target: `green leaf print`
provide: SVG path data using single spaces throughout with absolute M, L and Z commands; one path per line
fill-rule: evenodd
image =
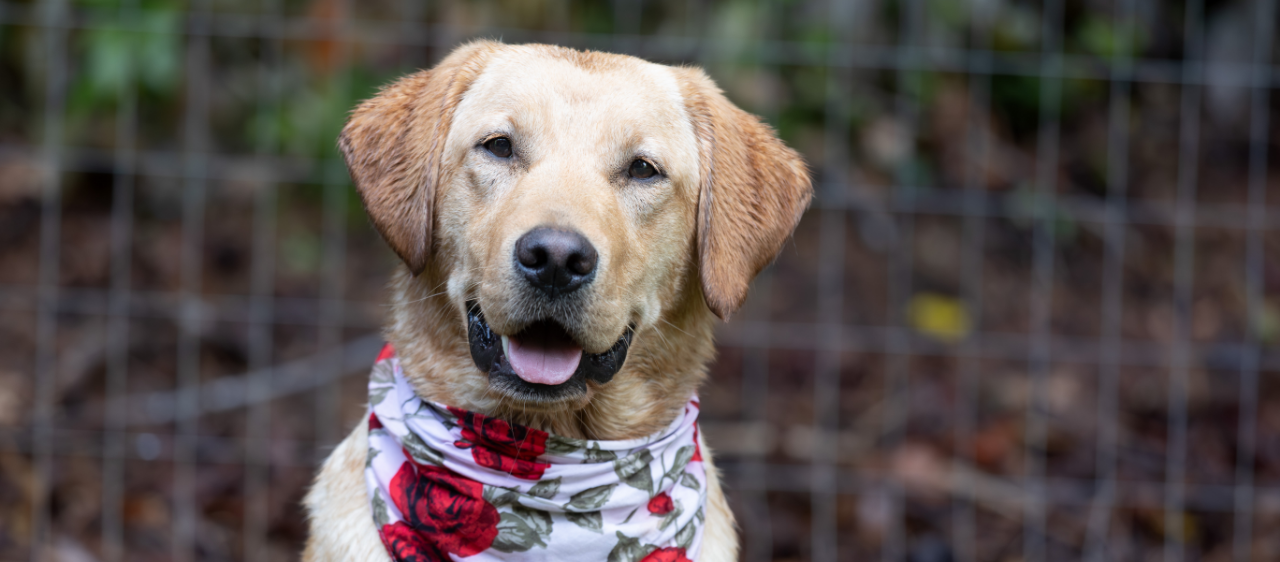
M 387 512 L 387 506 L 380 489 L 376 489 L 372 503 L 373 516 L 378 530 L 389 523 L 389 518 Z
M 609 484 L 588 489 L 572 496 L 569 503 L 565 507 L 566 511 L 570 510 L 582 512 L 597 510 L 607 503 L 612 494 L 615 484 Z
M 548 436 L 545 446 L 546 446 L 545 453 L 553 455 L 565 455 L 570 454 L 585 448 L 585 441 L 556 435 L 553 434 Z
M 546 480 L 542 480 L 530 488 L 528 495 L 541 498 L 548 499 L 555 496 L 561 486 L 562 477 L 555 477 L 557 478 Z
M 669 478 L 674 482 L 679 480 L 679 476 L 683 473 L 694 453 L 694 445 L 687 445 L 678 449 L 672 467 L 664 474 L 663 479 Z
M 371 376 L 372 383 L 378 385 L 391 385 L 393 382 L 393 370 L 390 365 L 383 363 L 379 363 L 372 369 Z
M 700 490 L 700 484 L 696 477 L 691 474 L 686 472 L 681 477 L 680 483 L 684 486 L 690 488 L 694 490 Z
M 564 512 L 568 521 L 582 528 L 598 533 L 602 533 L 602 514 L 598 511 L 593 511 L 584 513 L 570 512 Z
M 602 450 L 598 444 L 593 443 L 585 452 L 585 457 L 587 462 L 600 462 L 613 461 L 617 459 L 617 454 L 612 451 Z
M 370 400 L 371 404 L 377 404 L 381 403 L 392 388 L 391 386 L 386 386 L 382 387 L 378 387 L 373 389 L 370 394 Z
M 652 495 L 653 487 L 653 481 L 649 466 L 654 461 L 651 453 L 648 449 L 644 449 L 639 452 L 614 461 L 614 470 L 621 480 L 628 485 L 646 492 Z
M 608 555 L 607 562 L 636 562 L 640 560 L 649 553 L 652 549 L 642 545 L 638 539 L 627 536 L 617 531 L 618 542 Z
M 412 432 L 407 432 L 400 442 L 410 454 L 414 460 L 420 463 L 427 463 L 441 466 L 444 460 L 443 454 L 427 445 L 422 439 Z
M 484 485 L 482 496 L 487 503 L 499 508 L 508 505 L 516 503 L 519 497 L 518 492 L 510 489 L 500 487 Z
M 676 519 L 684 512 L 677 500 L 675 509 L 664 517 L 659 527 L 660 530 L 664 530 L 677 520 Z
M 696 535 L 697 528 L 694 521 L 691 521 L 682 528 L 676 534 L 675 539 L 677 546 L 686 549 L 690 548 Z
M 507 553 L 518 552 L 525 552 L 536 546 L 544 549 L 547 545 L 546 538 L 551 534 L 552 526 L 551 515 L 543 511 L 535 510 L 516 505 L 511 511 L 502 513 L 497 527 L 498 533 L 491 546 L 494 550 Z

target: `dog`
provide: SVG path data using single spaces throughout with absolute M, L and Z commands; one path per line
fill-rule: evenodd
M 438 65 L 396 81 L 353 110 L 338 142 L 372 224 L 404 263 L 390 281 L 391 306 L 384 337 L 394 349 L 397 370 L 420 400 L 568 439 L 631 440 L 661 433 L 689 407 L 714 355 L 713 328 L 743 304 L 750 280 L 775 258 L 812 198 L 807 164 L 756 117 L 734 106 L 700 68 L 658 65 L 634 57 L 550 46 L 478 41 L 459 46 Z M 302 558 L 307 561 L 388 560 L 390 541 L 375 523 L 365 477 L 376 420 L 356 427 L 326 460 L 305 500 L 311 532 Z M 706 473 L 697 559 L 714 562 L 737 560 L 736 528 L 710 454 L 694 425 L 693 441 Z M 638 560 L 646 554 L 634 548 L 618 559 Z M 559 559 L 531 549 L 531 559 Z

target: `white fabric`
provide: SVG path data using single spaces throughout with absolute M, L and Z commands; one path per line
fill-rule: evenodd
M 374 520 L 393 560 L 533 560 L 645 562 L 677 562 L 697 558 L 705 515 L 706 475 L 697 440 L 698 402 L 693 398 L 667 429 L 657 434 L 636 440 L 599 441 L 564 438 L 420 399 L 405 377 L 389 344 L 376 362 L 370 381 L 369 450 L 365 478 Z

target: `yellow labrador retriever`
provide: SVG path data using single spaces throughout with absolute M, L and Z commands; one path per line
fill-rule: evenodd
M 732 105 L 700 69 L 653 64 L 633 57 L 540 45 L 509 45 L 484 41 L 462 45 L 438 65 L 395 82 L 352 112 L 339 144 L 373 224 L 405 264 L 391 281 L 390 323 L 384 330 L 415 393 L 424 399 L 576 439 L 629 440 L 654 434 L 669 426 L 702 382 L 713 352 L 713 325 L 740 307 L 752 278 L 774 258 L 810 200 L 812 189 L 805 163 L 756 118 Z M 303 559 L 310 561 L 388 560 L 388 554 L 374 524 L 364 476 L 371 426 L 362 423 L 331 453 L 306 499 L 311 531 Z M 701 448 L 707 473 L 701 560 L 735 561 L 739 549 L 735 528 L 707 449 Z

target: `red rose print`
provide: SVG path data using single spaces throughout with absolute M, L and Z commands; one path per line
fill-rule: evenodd
M 695 448 L 694 453 L 690 461 L 691 462 L 697 461 L 699 462 L 703 461 L 700 449 L 699 427 L 696 421 L 693 425 L 694 429 L 694 435 L 693 439 Z
M 385 525 L 378 531 L 384 545 L 392 559 L 398 562 L 450 562 L 449 558 L 438 550 L 435 546 L 416 531 L 402 521 L 391 524 Z
M 395 355 L 395 351 L 393 347 L 390 343 L 386 343 L 380 352 L 375 361 L 376 362 L 380 362 L 387 359 L 391 358 Z
M 673 500 L 666 491 L 655 496 L 649 501 L 647 506 L 648 510 L 651 514 L 661 516 L 666 515 L 671 512 L 674 508 Z
M 384 427 L 376 415 L 376 414 L 371 412 L 369 417 L 368 424 L 368 429 L 371 430 L 380 429 Z
M 548 436 L 546 432 L 468 411 L 450 407 L 449 411 L 455 415 L 464 439 L 454 444 L 460 448 L 470 448 L 474 459 L 479 465 L 509 474 L 515 477 L 530 480 L 539 480 L 550 463 L 537 462 L 537 458 L 545 452 L 545 446 Z
M 686 555 L 686 548 L 668 547 L 666 548 L 660 548 L 653 551 L 642 559 L 640 562 L 691 562 Z
M 483 499 L 483 484 L 462 477 L 447 469 L 408 461 L 402 465 L 390 484 L 390 496 L 410 529 L 440 551 L 465 557 L 474 555 L 488 548 L 497 536 L 499 515 L 495 507 Z

